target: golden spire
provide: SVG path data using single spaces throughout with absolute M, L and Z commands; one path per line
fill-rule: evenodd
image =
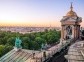
M 71 3 L 71 8 L 70 6 L 71 12 L 73 10 L 72 1 Z

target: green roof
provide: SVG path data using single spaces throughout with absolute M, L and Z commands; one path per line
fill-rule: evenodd
M 0 58 L 0 62 L 24 62 L 30 58 L 31 56 L 32 58 L 32 52 L 34 51 L 30 50 L 22 49 L 18 51 L 15 51 L 14 49 L 12 50 Z M 37 50 L 36 52 L 38 52 Z

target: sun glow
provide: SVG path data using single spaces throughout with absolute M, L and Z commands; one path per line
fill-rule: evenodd
M 0 26 L 49 26 L 47 27 L 51 26 L 55 26 L 54 27 L 58 26 L 59 27 L 61 26 L 60 21 L 62 17 L 62 16 L 66 15 L 66 14 L 69 9 L 69 5 L 71 1 L 70 2 L 68 1 L 65 2 L 65 1 L 58 0 L 54 1 L 49 0 L 51 1 L 49 1 L 45 0 L 47 1 L 42 0 L 38 1 L 30 0 L 32 1 L 28 0 L 29 1 L 24 0 L 26 1 L 22 0 L 23 1 L 17 0 L 13 0 L 9 1 L 5 0 L 6 1 L 2 0 L 4 1 L 0 1 Z M 83 16 L 84 15 L 82 12 L 84 11 L 84 7 L 83 9 L 82 4 L 78 5 L 78 3 L 74 3 L 74 11 L 75 9 L 79 10 L 75 12 L 80 15 L 81 16 Z M 81 25 L 84 26 L 84 22 L 82 22 Z M 77 2 L 79 2 L 78 0 Z M 84 17 L 81 17 L 83 18 L 84 18 Z

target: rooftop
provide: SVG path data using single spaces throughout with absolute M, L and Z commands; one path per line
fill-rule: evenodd
M 22 49 L 18 51 L 15 51 L 14 49 L 12 50 L 0 58 L 0 62 L 24 62 L 30 58 L 31 56 L 32 58 L 32 54 L 33 50 L 28 50 Z M 39 51 L 35 51 L 35 53 L 37 52 Z
M 83 57 L 84 53 L 84 44 L 83 46 L 84 42 L 84 41 L 79 41 L 81 42 L 76 42 L 75 44 L 71 45 L 68 51 L 68 55 L 64 56 L 68 59 L 69 62 L 84 62 L 84 55 Z

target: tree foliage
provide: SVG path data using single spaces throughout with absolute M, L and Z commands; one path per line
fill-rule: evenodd
M 32 49 L 37 50 L 41 49 L 41 45 L 43 44 L 47 44 L 45 43 L 49 44 L 53 44 L 57 42 L 58 42 L 58 41 L 60 38 L 60 31 L 52 30 L 47 30 L 47 28 L 44 32 L 40 32 L 36 33 L 38 32 L 34 33 L 28 33 L 24 34 L 12 32 L 8 32 L 2 31 L 4 32 L 0 31 L 0 56 L 1 56 L 9 51 L 14 47 L 15 43 L 15 39 L 16 37 L 20 37 L 20 38 L 22 41 L 22 48 L 25 49 Z

